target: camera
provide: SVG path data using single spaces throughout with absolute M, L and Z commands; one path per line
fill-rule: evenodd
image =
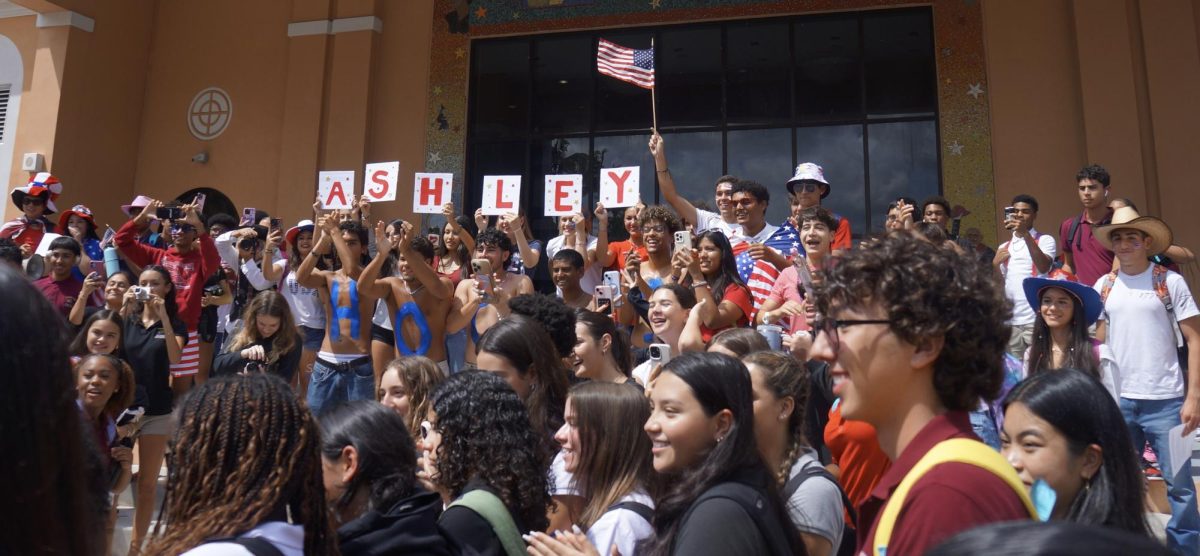
M 130 288 L 134 295 L 134 298 L 138 301 L 146 301 L 150 299 L 151 293 L 149 288 L 141 286 L 132 286 Z
M 220 296 L 224 294 L 224 288 L 220 284 L 205 287 L 203 291 L 204 295 L 209 296 Z
M 251 250 L 255 248 L 257 240 L 253 238 L 245 238 L 238 243 L 238 247 L 243 250 Z
M 255 361 L 248 361 L 244 367 L 243 374 L 260 373 L 266 372 L 266 367 L 263 362 Z
M 161 220 L 169 220 L 173 221 L 178 220 L 182 220 L 184 216 L 183 210 L 177 206 L 164 206 L 156 209 L 156 217 Z

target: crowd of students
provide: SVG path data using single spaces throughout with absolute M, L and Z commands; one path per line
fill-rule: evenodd
M 661 136 L 649 141 L 664 205 L 625 207 L 620 215 L 625 239 L 610 238 L 608 208 L 558 219 L 559 235 L 544 242 L 532 237 L 527 216 L 467 217 L 446 204 L 442 234 L 423 235 L 413 221 L 372 222 L 365 200 L 349 211 L 320 211 L 290 227 L 261 210 L 204 216 L 200 202 L 167 203 L 141 196 L 122 208 L 131 219 L 102 238 L 89 208 L 78 205 L 51 222 L 63 184 L 43 173 L 11 194 L 24 215 L 0 229 L 0 347 L 3 441 L 16 449 L 2 474 L 11 500 L 0 522 L 0 544 L 15 553 L 104 554 L 111 542 L 116 495 L 133 483 L 135 510 L 130 552 L 152 554 L 600 554 L 964 554 L 1008 534 L 1056 545 L 1090 535 L 1107 540 L 1094 553 L 1199 553 L 1200 519 L 1189 461 L 1175 468 L 1171 434 L 1192 436 L 1200 419 L 1200 313 L 1177 266 L 1193 259 L 1160 219 L 1139 215 L 1126 199 L 1108 209 L 1109 175 L 1096 165 L 1075 176 L 1083 212 L 1063 222 L 1058 237 L 1036 232 L 1037 200 L 1021 194 L 1002 212 L 1012 236 L 990 255 L 957 229 L 962 214 L 941 197 L 892 202 L 882 233 L 852 243 L 850 221 L 820 206 L 834 189 L 816 163 L 802 163 L 785 185 L 792 215 L 777 226 L 764 220 L 772 188 L 729 175 L 717 179 L 713 212 L 677 193 Z M 1146 523 L 1146 476 L 1165 480 L 1172 513 L 1162 545 Z M 156 509 L 156 480 L 163 465 L 169 470 L 165 498 Z M 537 293 L 531 276 L 543 267 L 554 289 Z

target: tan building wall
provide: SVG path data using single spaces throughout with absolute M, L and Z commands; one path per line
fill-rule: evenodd
M 1195 192 L 1196 172 L 1191 168 L 1200 145 L 1195 132 L 1200 126 L 1200 52 L 1200 3 L 1186 0 L 988 0 L 983 3 L 988 76 L 991 86 L 992 141 L 997 203 L 1002 206 L 1017 193 L 1033 193 L 1041 203 L 1039 227 L 1046 232 L 1080 210 L 1073 179 L 1079 168 L 1093 161 L 1106 167 L 1112 175 L 1111 197 L 1130 197 L 1144 214 L 1160 215 L 1172 226 L 1178 244 L 1200 249 L 1200 220 L 1192 214 L 1200 195 Z

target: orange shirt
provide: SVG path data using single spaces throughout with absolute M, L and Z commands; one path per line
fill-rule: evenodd
M 841 470 L 839 481 L 848 498 L 856 507 L 867 499 L 884 474 L 891 467 L 891 461 L 879 446 L 875 428 L 866 422 L 846 420 L 841 415 L 840 404 L 835 403 L 824 431 L 825 443 L 830 452 L 833 463 L 837 464 Z
M 623 270 L 629 253 L 635 250 L 643 262 L 648 259 L 648 254 L 644 246 L 635 246 L 631 240 L 626 240 L 617 242 L 610 242 L 608 246 L 609 253 L 614 255 L 613 263 L 604 269 L 609 271 L 618 270 Z

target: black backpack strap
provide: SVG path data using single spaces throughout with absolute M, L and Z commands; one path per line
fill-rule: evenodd
M 857 527 L 857 514 L 852 503 L 848 498 L 838 481 L 824 468 L 818 465 L 804 467 L 800 473 L 789 478 L 781 490 L 781 498 L 785 504 L 804 482 L 810 478 L 815 477 L 822 477 L 829 481 L 837 488 L 842 500 L 844 508 L 849 516 L 851 521 L 851 526 Z
M 626 501 L 617 503 L 609 506 L 607 510 L 610 511 L 621 509 L 632 511 L 642 518 L 648 523 L 653 523 L 654 511 L 652 508 L 645 504 L 633 501 Z
M 208 540 L 202 544 L 221 543 L 230 543 L 240 545 L 255 556 L 284 556 L 283 552 L 281 551 L 268 541 L 262 538 L 256 537 L 246 537 L 238 538 L 233 537 Z
M 716 485 L 701 495 L 692 505 L 692 510 L 705 500 L 716 498 L 724 498 L 737 502 L 753 520 L 774 555 L 781 556 L 793 554 L 793 540 L 789 538 L 784 527 L 771 510 L 774 503 L 753 487 L 742 483 L 730 481 Z
M 1066 248 L 1065 251 L 1072 251 L 1071 245 L 1075 240 L 1077 232 L 1082 220 L 1082 215 L 1075 217 L 1071 222 L 1065 244 Z M 1077 248 L 1081 248 L 1081 245 L 1078 245 Z

